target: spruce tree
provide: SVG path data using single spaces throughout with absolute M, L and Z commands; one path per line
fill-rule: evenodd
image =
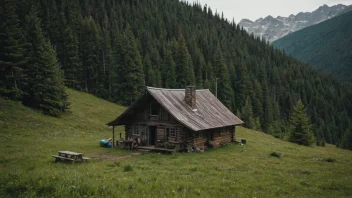
M 253 117 L 252 107 L 251 102 L 249 97 L 247 97 L 247 98 L 244 108 L 243 106 L 241 113 L 242 111 L 242 117 L 246 127 L 252 129 L 256 128 L 255 123 L 255 121 Z
M 24 37 L 22 31 L 20 27 L 20 22 L 16 13 L 16 1 L 10 1 L 6 0 L 1 4 L 0 12 L 1 10 L 0 17 L 1 21 L 0 22 L 0 96 L 5 97 L 16 100 L 21 98 L 24 92 L 23 87 L 23 68 L 26 62 L 25 49 L 24 51 L 25 44 Z
M 144 70 L 146 71 L 145 73 L 146 79 L 145 77 L 145 82 L 147 86 L 157 87 L 157 82 L 155 73 L 149 56 L 149 53 L 147 53 L 144 58 L 143 63 Z
M 165 74 L 165 78 L 164 82 L 165 88 L 176 88 L 177 84 L 176 83 L 176 73 L 175 68 L 176 70 L 176 65 L 174 61 L 173 60 L 172 55 L 168 50 L 164 66 L 165 71 L 164 76 Z
M 131 27 L 128 24 L 124 32 L 119 39 L 119 43 L 117 47 L 117 51 L 118 53 L 116 59 L 117 69 L 119 89 L 119 101 L 123 104 L 131 104 L 140 94 L 143 90 L 145 85 L 143 67 L 141 59 Z
M 68 25 L 64 32 L 63 45 L 64 49 L 62 59 L 61 57 L 60 63 L 62 64 L 62 68 L 64 72 L 65 79 L 65 83 L 68 87 L 80 90 L 81 88 L 80 83 L 83 79 L 83 75 L 82 74 L 83 70 L 81 62 L 79 57 L 79 53 L 78 38 L 69 26 Z
M 218 84 L 218 97 L 221 102 L 227 107 L 231 110 L 234 110 L 234 94 L 232 89 L 228 71 L 227 66 L 222 55 L 221 50 L 219 42 L 217 48 L 214 58 L 213 62 L 213 66 L 216 68 L 216 72 L 218 79 L 219 77 Z
M 194 85 L 194 78 L 194 74 L 193 65 L 191 61 L 189 52 L 187 47 L 186 42 L 181 32 L 179 33 L 178 42 L 176 56 L 175 63 L 176 61 L 177 81 L 177 87 L 180 88 L 184 88 L 189 85 Z
M 289 139 L 290 142 L 296 143 L 302 145 L 309 146 L 313 144 L 315 140 L 313 135 L 312 128 L 309 122 L 309 118 L 306 113 L 306 110 L 301 100 L 299 100 L 293 109 L 289 120 L 291 127 L 291 131 Z
M 100 50 L 99 46 L 100 44 L 99 29 L 92 17 L 87 17 L 82 21 L 80 41 L 80 59 L 82 60 L 83 70 L 83 75 L 82 88 L 87 92 L 91 93 L 95 93 L 95 90 L 97 82 L 99 67 L 101 63 L 99 60 Z
M 26 18 L 27 41 L 30 45 L 28 49 L 29 58 L 24 71 L 27 77 L 25 88 L 27 92 L 23 100 L 23 104 L 35 108 L 42 110 L 46 114 L 54 116 L 57 116 L 67 109 L 68 105 L 62 74 L 59 69 L 56 53 L 49 41 L 43 35 L 40 21 L 37 16 L 37 12 L 35 7 L 32 7 Z

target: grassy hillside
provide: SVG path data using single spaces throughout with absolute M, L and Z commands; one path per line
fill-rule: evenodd
M 2 174 L 0 180 L 0 197 L 17 197 L 21 195 L 27 197 L 114 197 L 244 197 L 345 197 L 352 196 L 352 152 L 339 149 L 331 145 L 310 148 L 296 145 L 276 139 L 269 135 L 239 127 L 236 133 L 238 138 L 246 138 L 248 143 L 244 146 L 231 144 L 221 148 L 207 151 L 203 153 L 186 153 L 171 155 L 165 155 L 154 153 L 149 153 L 145 155 L 133 156 L 130 152 L 120 149 L 100 148 L 98 144 L 99 139 L 110 137 L 112 133 L 105 124 L 122 112 L 124 108 L 84 93 L 68 90 L 71 102 L 71 112 L 59 118 L 48 117 L 14 102 L 0 99 L 0 170 Z M 65 163 L 55 163 L 51 156 L 59 150 L 71 150 L 83 153 L 93 159 L 86 163 L 69 164 Z M 281 152 L 281 158 L 269 156 L 270 152 Z M 335 162 L 328 162 L 322 159 L 334 158 Z
M 274 42 L 273 45 L 277 47 L 285 50 L 285 52 L 305 62 L 312 64 L 315 69 L 326 71 L 346 80 L 352 81 L 352 27 L 351 23 L 352 19 L 352 11 L 348 12 L 321 23 L 293 33 Z

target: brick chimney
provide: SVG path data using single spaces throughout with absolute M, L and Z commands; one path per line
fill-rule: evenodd
M 192 109 L 195 109 L 196 107 L 196 91 L 195 86 L 187 86 L 185 90 L 185 99 L 186 103 L 192 107 Z

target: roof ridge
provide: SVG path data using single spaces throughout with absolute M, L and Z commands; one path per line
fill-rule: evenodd
M 147 89 L 157 90 L 161 90 L 174 91 L 185 91 L 185 89 L 177 89 L 163 88 L 152 87 L 146 86 Z M 209 91 L 209 89 L 198 89 L 195 91 Z

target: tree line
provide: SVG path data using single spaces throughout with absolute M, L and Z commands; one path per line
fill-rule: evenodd
M 232 21 L 226 20 L 222 14 L 214 12 L 210 7 L 170 0 L 131 1 L 127 0 L 9 0 L 2 0 L 0 11 L 1 15 L 0 42 L 1 85 L 0 94 L 4 97 L 20 100 L 26 105 L 41 109 L 51 115 L 58 115 L 68 107 L 67 96 L 64 91 L 64 84 L 68 87 L 90 93 L 107 100 L 127 106 L 136 99 L 145 86 L 172 88 L 184 88 L 188 85 L 194 85 L 198 88 L 209 88 L 214 94 L 216 81 L 218 77 L 218 97 L 228 108 L 245 121 L 246 127 L 266 132 L 280 138 L 289 138 L 290 123 L 289 119 L 298 100 L 307 107 L 307 111 L 317 143 L 326 142 L 343 147 L 351 147 L 352 140 L 352 103 L 350 99 L 352 95 L 351 85 L 335 79 L 328 75 L 316 72 L 310 66 L 291 57 L 270 45 L 266 41 L 249 34 Z

